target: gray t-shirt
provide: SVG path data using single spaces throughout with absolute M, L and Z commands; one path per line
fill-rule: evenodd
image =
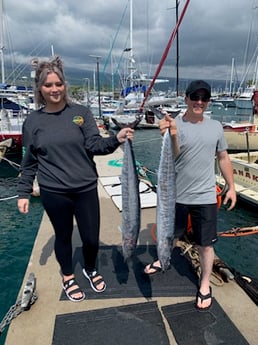
M 176 159 L 176 174 L 177 202 L 184 204 L 191 204 L 195 205 L 202 204 L 209 204 L 216 203 L 215 174 L 215 158 L 216 152 L 224 151 L 228 148 L 224 135 L 223 128 L 220 122 L 205 117 L 202 122 L 194 123 L 184 121 L 182 115 L 176 117 L 176 120 L 178 132 L 178 138 L 180 149 L 180 153 Z

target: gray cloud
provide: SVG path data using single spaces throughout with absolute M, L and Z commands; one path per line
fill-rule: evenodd
M 9 0 L 4 2 L 5 26 L 5 51 L 6 58 L 14 57 L 15 63 L 28 64 L 31 58 L 36 56 L 46 58 L 50 57 L 52 44 L 56 54 L 61 55 L 65 65 L 86 70 L 94 70 L 96 61 L 88 56 L 92 54 L 101 56 L 101 69 L 107 64 L 106 71 L 110 72 L 111 68 L 106 59 L 110 52 L 110 47 L 113 46 L 112 53 L 113 68 L 117 67 L 118 62 L 122 60 L 124 48 L 130 47 L 129 32 L 129 0 L 91 0 L 81 1 L 59 0 L 29 0 L 23 1 Z M 252 22 L 252 32 L 247 63 L 251 58 L 257 44 L 258 26 L 257 28 L 258 0 L 217 0 L 191 0 L 179 31 L 180 53 L 180 76 L 186 78 L 227 79 L 230 72 L 232 58 L 234 57 L 239 78 L 243 73 L 244 59 L 249 29 Z M 155 72 L 175 24 L 175 8 L 176 0 L 133 0 L 133 50 L 138 69 L 142 72 L 153 75 Z M 176 55 L 176 42 L 174 42 L 160 76 L 175 77 Z M 179 16 L 185 4 L 185 0 L 179 2 Z M 11 51 L 6 47 L 11 46 Z

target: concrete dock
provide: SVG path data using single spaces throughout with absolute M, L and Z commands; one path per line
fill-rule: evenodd
M 97 293 L 95 299 L 86 299 L 78 304 L 59 298 L 62 291 L 60 273 L 53 249 L 53 229 L 45 212 L 35 242 L 24 279 L 23 287 L 30 272 L 35 274 L 37 281 L 37 290 L 38 299 L 29 311 L 25 311 L 12 321 L 7 334 L 5 345 L 53 345 L 53 336 L 55 329 L 55 321 L 57 315 L 71 314 L 88 311 L 99 310 L 112 307 L 117 307 L 150 302 L 144 296 L 132 298 L 105 298 L 105 291 L 100 298 Z M 233 280 L 221 286 L 212 286 L 213 296 L 240 333 L 245 339 L 247 344 L 256 345 L 258 340 L 257 323 L 257 306 Z M 101 209 L 101 221 L 100 244 L 106 246 L 121 246 L 121 234 L 119 230 L 122 215 L 99 182 L 99 193 Z M 119 147 L 112 155 L 96 157 L 95 159 L 100 177 L 105 176 L 121 175 L 121 168 L 108 165 L 109 160 L 121 159 L 123 153 Z M 141 229 L 139 241 L 142 245 L 153 244 L 150 234 L 151 225 L 155 222 L 156 208 L 141 209 Z M 162 316 L 162 307 L 190 301 L 194 302 L 194 296 L 181 296 L 165 297 L 154 297 L 150 300 L 156 302 Z M 178 344 L 171 329 L 163 316 L 164 325 L 169 344 Z M 74 246 L 79 245 L 78 231 L 75 224 L 74 239 Z M 123 334 L 117 344 L 124 345 L 123 338 L 127 336 Z M 85 280 L 86 295 L 90 288 Z M 86 338 L 84 344 L 93 345 Z M 182 325 L 185 329 L 187 334 L 187 325 Z M 80 343 L 74 341 L 71 345 Z M 170 285 L 173 287 L 173 280 Z

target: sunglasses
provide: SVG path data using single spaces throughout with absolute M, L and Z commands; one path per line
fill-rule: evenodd
M 193 101 L 197 101 L 201 100 L 203 102 L 207 102 L 211 99 L 210 98 L 209 96 L 204 94 L 193 93 L 189 95 L 190 100 Z

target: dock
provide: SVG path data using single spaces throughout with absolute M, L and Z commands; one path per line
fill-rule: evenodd
M 38 298 L 28 311 L 23 312 L 11 322 L 7 333 L 5 345 L 72 345 L 77 344 L 104 345 L 135 345 L 147 343 L 151 345 L 168 344 L 172 345 L 201 344 L 245 344 L 256 345 L 258 340 L 257 323 L 257 306 L 233 279 L 222 286 L 211 285 L 215 301 L 209 311 L 202 313 L 194 309 L 198 280 L 186 259 L 175 251 L 172 257 L 172 268 L 165 273 L 159 273 L 152 276 L 146 276 L 141 271 L 146 263 L 155 257 L 155 248 L 150 231 L 152 225 L 156 220 L 156 207 L 148 207 L 141 210 L 141 230 L 135 259 L 127 264 L 123 262 L 120 251 L 122 238 L 120 230 L 122 215 L 100 182 L 98 186 L 101 210 L 100 250 L 98 261 L 98 267 L 107 284 L 107 290 L 100 294 L 94 293 L 82 273 L 80 250 L 80 241 L 76 224 L 73 237 L 75 275 L 80 285 L 85 291 L 87 297 L 84 301 L 75 303 L 66 299 L 62 290 L 61 277 L 53 249 L 54 231 L 45 212 L 43 216 L 34 245 L 19 296 L 30 273 L 33 272 L 36 278 L 36 290 Z M 100 177 L 119 176 L 121 172 L 121 167 L 109 165 L 109 161 L 122 159 L 123 150 L 119 147 L 112 155 L 94 157 Z

